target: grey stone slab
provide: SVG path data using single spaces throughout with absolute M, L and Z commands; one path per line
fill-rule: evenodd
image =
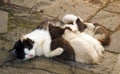
M 41 8 L 40 6 L 37 10 L 37 11 L 41 11 L 40 12 L 49 16 L 50 16 L 61 19 L 65 14 L 74 14 L 80 16 L 82 19 L 86 20 L 92 16 L 98 11 L 99 7 L 97 7 L 87 2 L 79 0 L 75 0 L 71 1 L 71 0 L 66 1 L 64 0 L 65 1 L 62 0 L 60 1 L 58 1 L 48 6 L 44 7 Z
M 3 0 L 0 0 L 0 6 L 4 5 L 3 4 Z
M 73 71 L 78 74 L 86 74 L 84 73 L 85 72 L 81 73 L 77 70 L 82 69 L 85 70 L 87 74 L 87 72 L 92 72 L 94 74 L 94 73 L 97 74 L 111 74 L 112 72 L 112 70 L 117 61 L 115 60 L 117 60 L 117 56 L 119 55 L 115 54 L 117 55 L 107 52 L 106 51 L 103 55 L 103 58 L 99 61 L 101 62 L 97 64 L 99 65 L 86 65 L 78 63 L 71 63 L 71 65 L 77 67 L 77 69 L 76 68 L 74 69 L 73 67 Z M 77 71 L 78 71 L 78 72 L 77 73 Z M 81 72 L 82 72 L 82 71 L 81 70 Z
M 120 14 L 120 0 L 116 0 L 113 2 L 109 3 L 107 7 L 103 8 L 106 10 L 115 12 L 119 12 Z
M 42 0 L 10 0 L 10 3 L 13 4 L 18 5 L 24 7 L 31 8 L 37 3 L 41 1 Z
M 81 70 L 80 68 L 73 68 L 75 67 L 71 68 L 73 72 L 73 74 L 95 74 L 95 73 L 88 71 Z
M 10 31 L 6 34 L 2 35 L 2 38 L 7 41 L 11 41 L 9 42 L 13 41 L 11 42 L 17 42 L 15 41 L 19 39 L 21 35 L 24 35 L 32 31 L 34 29 L 32 28 L 33 29 L 22 27 L 18 27 Z
M 113 31 L 120 25 L 120 22 L 118 18 L 120 18 L 120 15 L 118 15 L 114 13 L 109 12 L 102 10 L 96 14 L 90 21 L 91 22 L 93 22 L 101 24 L 107 28 Z
M 13 66 L 16 67 L 29 68 L 40 69 L 45 70 L 56 73 L 61 74 L 72 74 L 70 70 L 69 71 L 70 66 L 66 65 L 56 61 L 49 58 L 41 57 L 36 57 L 38 58 L 34 58 L 34 59 L 23 62 L 17 61 L 13 63 Z
M 22 68 L 24 69 L 20 68 L 8 67 L 3 67 L 5 68 L 0 68 L 0 74 L 54 74 L 56 73 L 52 73 L 42 70 L 28 69 L 26 69 Z
M 120 74 L 120 54 L 119 54 L 116 65 L 115 66 L 113 69 L 112 74 Z
M 94 73 L 99 74 L 111 74 L 112 72 L 112 70 L 117 61 L 116 62 L 117 58 L 118 55 L 117 54 L 109 53 L 110 52 L 105 52 L 103 55 L 103 57 L 100 63 L 99 64 L 94 66 L 95 67 L 89 68 L 87 69 L 90 70 L 88 69 L 92 70 Z
M 7 62 L 10 63 L 8 61 L 14 58 L 9 52 L 1 49 L 0 52 L 0 66 L 4 64 L 6 62 Z M 6 64 L 7 64 L 8 63 L 6 63 Z
M 107 52 L 105 52 L 103 58 L 102 60 L 101 58 L 101 62 L 97 65 L 85 65 L 78 63 L 74 62 L 70 63 L 66 63 L 58 62 L 49 58 L 42 57 L 38 57 L 31 60 L 26 61 L 24 62 L 16 61 L 11 65 L 15 67 L 29 68 L 42 69 L 47 70 L 51 72 L 62 74 L 74 74 L 72 73 L 77 74 L 95 74 L 93 73 L 98 74 L 110 74 L 113 68 L 116 63 L 117 57 L 117 55 Z
M 120 31 L 117 32 L 111 35 L 111 43 L 110 44 L 106 49 L 113 52 L 120 53 Z
M 8 13 L 4 11 L 1 11 L 0 9 L 0 33 L 6 33 L 7 31 L 8 18 Z
M 14 4 L 20 6 L 28 8 L 35 8 L 35 10 L 38 5 L 38 7 L 42 7 L 50 5 L 52 3 L 57 2 L 53 0 L 4 0 L 4 2 L 9 2 L 10 4 Z M 60 0 L 56 0 L 58 1 Z
M 9 50 L 11 48 L 12 44 L 11 42 L 6 41 L 2 39 L 0 39 L 0 48 L 5 48 L 3 49 Z
M 98 7 L 102 7 L 107 3 L 110 1 L 108 0 L 84 0 Z
M 4 3 L 9 3 L 11 1 L 9 0 L 3 0 Z

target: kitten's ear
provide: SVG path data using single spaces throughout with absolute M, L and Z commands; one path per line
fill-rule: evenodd
M 77 17 L 76 23 L 78 27 L 79 31 L 83 32 L 82 31 L 86 28 L 86 25 L 78 18 Z

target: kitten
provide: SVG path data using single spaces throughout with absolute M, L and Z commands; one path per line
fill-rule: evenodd
M 92 36 L 101 42 L 102 45 L 109 45 L 110 43 L 110 31 L 109 33 L 108 29 L 101 25 L 96 23 L 90 23 L 84 22 L 81 18 L 71 14 L 69 14 L 65 15 L 62 19 L 63 23 L 67 24 L 68 25 L 72 25 L 70 24 L 75 25 L 76 24 L 79 31 L 84 32 Z
M 69 42 L 62 38 L 62 36 L 64 33 L 65 29 L 61 28 L 61 24 L 62 26 L 63 24 L 61 21 L 57 22 L 59 21 L 55 22 L 57 21 L 52 21 L 49 25 L 49 30 L 52 40 L 51 45 L 51 49 L 52 51 L 59 47 L 62 48 L 63 48 L 64 51 L 63 52 L 61 55 L 56 56 L 52 57 L 55 58 L 68 61 L 68 60 L 73 61 L 75 61 L 75 54 L 73 48 L 70 44 Z
M 85 34 L 86 33 L 82 33 L 79 31 L 73 31 L 70 29 L 71 30 L 68 29 L 67 28 L 62 36 L 64 39 L 68 41 L 73 48 L 75 55 L 75 60 L 76 62 L 85 63 L 89 63 L 87 64 L 93 63 L 97 64 L 102 56 L 102 51 L 103 53 L 104 49 L 100 43 L 98 42 L 100 41 L 98 41 L 89 35 Z
M 64 50 L 62 54 L 54 57 L 53 58 L 64 60 L 69 61 L 75 61 L 75 53 L 73 48 L 68 41 L 62 38 L 62 37 L 58 37 L 60 38 L 57 38 L 53 40 L 52 39 L 51 48 L 52 51 L 59 47 L 62 48 L 64 49 L 62 50 Z

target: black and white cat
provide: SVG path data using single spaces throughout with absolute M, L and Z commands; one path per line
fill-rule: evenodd
M 22 36 L 15 44 L 14 48 L 13 49 L 14 52 L 13 52 L 16 56 L 17 58 L 25 60 L 30 59 L 36 56 L 41 56 L 43 55 L 47 57 L 51 57 L 55 55 L 60 55 L 63 51 L 63 49 L 60 49 L 60 47 L 58 51 L 61 51 L 61 53 L 57 52 L 55 50 L 55 53 L 51 51 L 50 50 L 50 45 L 52 40 L 51 39 L 51 35 L 50 37 L 49 31 L 47 25 L 48 24 L 45 24 L 41 26 L 40 29 L 38 28 L 32 31 L 32 32 Z
M 109 45 L 110 43 L 110 31 L 109 33 L 108 29 L 101 25 L 96 23 L 92 23 L 84 22 L 81 18 L 76 16 L 72 14 L 68 14 L 66 15 L 62 18 L 62 20 L 63 22 L 68 25 L 73 25 L 77 26 L 78 30 L 87 34 L 91 35 L 92 36 L 101 42 L 102 45 Z M 75 25 L 76 24 L 78 25 Z
M 75 55 L 73 49 L 69 43 L 61 37 L 64 32 L 65 29 L 62 29 L 58 27 L 56 27 L 51 24 L 53 21 L 52 22 L 47 20 L 42 22 L 41 23 L 40 25 L 36 27 L 36 29 L 29 33 L 25 35 L 24 35 L 21 37 L 20 38 L 15 44 L 13 48 L 14 49 L 11 49 L 12 54 L 13 54 L 19 59 L 23 60 L 27 60 L 35 57 L 36 56 L 43 56 L 53 58 L 51 57 L 56 57 L 60 59 L 67 60 L 73 60 L 75 59 Z

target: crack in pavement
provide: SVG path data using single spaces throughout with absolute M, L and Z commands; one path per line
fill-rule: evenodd
M 112 51 L 108 50 L 104 50 L 110 53 L 115 55 L 119 54 L 119 53 Z
M 98 13 L 107 6 L 110 2 L 109 0 L 105 5 L 99 8 L 95 13 L 95 14 L 89 17 L 88 18 L 86 21 L 90 21 L 95 15 L 96 17 L 97 12 Z
M 72 66 L 70 66 L 69 70 L 70 70 L 72 74 L 75 74 L 72 68 Z

